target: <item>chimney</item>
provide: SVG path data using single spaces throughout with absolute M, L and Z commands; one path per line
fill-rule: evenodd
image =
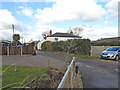
M 73 35 L 72 29 L 70 32 L 71 35 Z
M 52 35 L 52 30 L 50 30 L 50 35 Z

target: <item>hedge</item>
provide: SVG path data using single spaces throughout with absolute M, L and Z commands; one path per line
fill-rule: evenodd
M 72 39 L 70 40 L 57 42 L 53 42 L 47 41 L 43 43 L 41 47 L 42 49 L 42 51 L 59 51 L 68 53 L 79 54 L 86 55 L 90 55 L 91 45 L 90 44 L 90 40 L 88 39 Z
M 114 41 L 110 42 L 92 42 L 92 45 L 95 46 L 120 46 L 120 41 Z

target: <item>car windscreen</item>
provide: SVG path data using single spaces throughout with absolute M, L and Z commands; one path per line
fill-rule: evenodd
M 118 47 L 111 47 L 106 50 L 107 51 L 116 51 L 120 48 Z

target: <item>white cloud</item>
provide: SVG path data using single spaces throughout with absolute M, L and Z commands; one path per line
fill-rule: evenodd
M 33 14 L 33 10 L 30 8 L 20 8 L 23 10 L 19 11 L 15 11 L 19 14 L 22 14 L 26 16 L 31 17 Z
M 15 26 L 15 33 L 22 35 L 23 35 L 23 32 L 25 32 L 25 33 L 29 31 L 27 30 L 31 30 L 31 27 L 23 24 L 22 23 L 18 21 L 13 17 L 11 12 L 5 9 L 1 10 L 0 8 L 0 39 L 12 40 L 13 31 L 12 28 L 12 24 L 16 25 Z
M 107 20 L 103 22 L 105 23 L 103 24 L 111 25 L 113 24 L 109 21 Z
M 44 8 L 43 10 L 39 9 L 36 11 L 39 13 L 35 14 L 35 18 L 38 19 L 39 23 L 46 24 L 53 23 L 51 22 L 58 21 L 58 22 L 65 21 L 79 20 L 88 21 L 89 21 L 101 19 L 103 15 L 105 15 L 106 12 L 104 8 L 103 9 L 101 5 L 97 5 L 95 1 L 93 0 L 57 0 L 55 4 L 53 4 L 52 8 Z
M 110 2 L 108 2 L 105 6 L 107 9 L 108 17 L 118 17 L 118 3 L 120 0 L 110 0 Z
M 24 15 L 28 16 L 32 16 L 33 12 L 31 9 L 24 9 L 21 11 Z
M 95 27 L 87 25 L 85 28 L 83 25 L 84 30 L 82 34 L 83 39 L 84 38 L 88 38 L 92 40 L 96 40 L 102 38 L 115 37 L 119 36 L 118 35 L 118 28 L 116 27 L 105 27 L 103 28 Z
M 62 28 L 57 28 L 53 26 L 49 25 L 44 25 L 37 23 L 35 27 L 35 31 L 30 35 L 29 35 L 27 39 L 28 39 L 30 38 L 34 40 L 36 40 L 42 39 L 42 33 L 46 31 L 49 32 L 51 29 L 52 31 L 52 33 L 60 32 L 64 32 L 64 33 L 68 31 Z M 33 37 L 31 37 L 31 36 L 32 36 Z M 28 41 L 29 40 L 27 40 L 27 41 Z

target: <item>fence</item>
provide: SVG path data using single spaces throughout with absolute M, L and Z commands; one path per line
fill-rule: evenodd
M 75 77 L 75 57 L 73 57 L 73 59 L 70 65 L 69 65 L 67 70 L 60 83 L 57 89 L 58 90 L 61 88 L 73 88 L 74 86 L 73 85 Z
M 12 46 L 8 47 L 4 46 L 2 48 L 2 55 L 19 55 L 28 54 L 32 54 L 34 49 L 33 47 L 18 47 Z

